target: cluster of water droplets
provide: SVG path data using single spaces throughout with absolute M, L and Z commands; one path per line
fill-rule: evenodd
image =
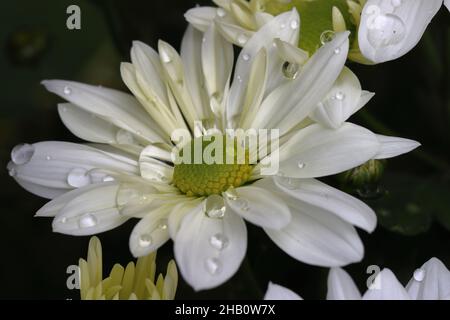
M 390 12 L 382 13 L 380 7 L 376 5 L 372 5 L 367 7 L 364 12 L 368 17 L 366 22 L 368 31 L 367 39 L 374 48 L 380 48 L 398 44 L 406 37 L 406 27 L 404 22 L 399 16 L 394 13 L 396 9 L 402 5 L 402 0 L 391 0 L 391 8 Z

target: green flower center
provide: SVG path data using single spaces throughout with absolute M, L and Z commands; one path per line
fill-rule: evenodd
M 220 194 L 232 187 L 238 187 L 246 183 L 250 178 L 253 167 L 249 162 L 249 155 L 247 150 L 239 145 L 235 138 L 231 138 L 220 135 L 213 135 L 196 138 L 182 148 L 178 154 L 173 176 L 173 183 L 180 191 L 188 196 L 206 196 L 214 194 Z

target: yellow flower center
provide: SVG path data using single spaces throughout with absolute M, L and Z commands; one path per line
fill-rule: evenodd
M 249 158 L 248 151 L 237 143 L 236 139 L 220 135 L 213 135 L 196 138 L 182 148 L 177 157 L 177 163 L 174 168 L 173 183 L 179 190 L 189 196 L 206 196 L 214 194 L 220 194 L 231 187 L 238 187 L 247 182 L 251 175 L 253 167 L 249 162 Z

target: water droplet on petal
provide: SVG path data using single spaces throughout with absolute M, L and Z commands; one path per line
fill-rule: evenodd
M 335 35 L 335 32 L 330 30 L 327 30 L 323 32 L 322 33 L 320 36 L 320 42 L 324 45 L 329 42 L 330 42 L 334 39 Z
M 369 27 L 368 34 L 368 40 L 371 45 L 375 48 L 386 47 L 386 46 L 395 45 L 399 43 L 404 39 L 405 35 L 405 25 L 402 19 L 395 15 L 391 14 L 386 14 L 384 15 L 379 15 L 374 19 L 373 24 Z
M 116 140 L 118 144 L 134 144 L 135 141 L 134 138 L 133 134 L 128 131 L 123 129 L 119 129 L 116 134 Z
M 108 176 L 106 176 L 102 178 L 102 181 L 105 182 L 110 182 L 115 181 L 114 177 Z
M 237 78 L 237 80 L 241 83 L 243 81 L 241 76 L 238 75 Z
M 97 218 L 93 215 L 89 213 L 88 213 L 84 215 L 79 219 L 79 227 L 82 228 L 87 228 L 94 227 L 97 223 Z
M 419 282 L 423 281 L 423 280 L 425 277 L 425 270 L 419 268 L 415 270 L 413 276 L 415 280 Z
M 159 221 L 158 228 L 161 230 L 166 230 L 168 227 L 168 220 L 166 219 L 162 219 Z
M 220 17 L 225 17 L 226 15 L 226 11 L 222 8 L 218 8 L 217 11 L 217 15 Z
M 218 250 L 222 250 L 226 248 L 228 245 L 229 241 L 227 237 L 223 234 L 222 233 L 218 233 L 210 237 L 209 241 L 211 246 L 216 249 Z
M 212 275 L 215 275 L 221 272 L 221 263 L 219 259 L 214 257 L 212 258 L 210 258 L 206 259 L 205 263 L 205 267 L 208 272 Z
M 65 224 L 67 221 L 67 217 L 62 217 L 59 221 L 60 223 Z
M 223 218 L 225 214 L 226 210 L 226 205 L 225 207 L 224 201 L 222 197 L 217 195 L 212 195 L 208 197 L 204 203 L 204 211 L 208 217 L 213 218 Z
M 245 53 L 244 55 L 243 53 L 242 59 L 245 61 L 249 61 L 251 57 L 249 54 Z
M 238 195 L 234 187 L 230 187 L 224 194 L 227 199 L 234 201 L 238 199 Z
M 292 20 L 290 23 L 290 25 L 291 29 L 295 30 L 296 29 L 299 27 L 299 24 L 297 20 Z
M 51 160 L 52 159 L 51 156 L 48 155 L 45 157 L 47 161 Z
M 342 92 L 340 91 L 335 94 L 335 98 L 340 101 L 341 101 L 345 99 L 345 94 Z
M 341 52 L 341 48 L 339 47 L 338 47 L 334 49 L 334 54 L 336 54 L 336 55 L 340 53 Z
M 72 91 L 71 87 L 67 86 L 66 85 L 63 89 L 63 93 L 66 95 L 70 95 L 72 92 Z
M 248 40 L 247 36 L 244 34 L 240 34 L 237 39 L 237 41 L 240 45 L 244 45 Z
M 14 164 L 21 165 L 28 163 L 32 157 L 35 151 L 35 149 L 33 145 L 27 144 L 21 144 L 14 147 L 11 152 L 11 158 Z
M 282 23 L 280 26 L 281 29 L 284 29 L 286 26 L 286 24 Z
M 286 61 L 283 65 L 282 68 L 283 75 L 288 79 L 294 80 L 297 76 L 299 71 L 299 65 L 296 63 L 291 63 Z
M 67 183 L 71 186 L 77 188 L 83 187 L 90 184 L 91 182 L 91 178 L 89 174 L 87 174 L 87 170 L 82 168 L 73 168 L 69 173 L 67 177 Z
M 152 243 L 152 239 L 151 234 L 147 233 L 143 233 L 145 234 L 140 235 L 138 241 L 140 247 L 147 247 L 151 245 Z
M 302 162 L 299 162 L 298 164 L 298 168 L 302 169 L 305 168 L 306 164 Z
M 248 211 L 250 209 L 249 206 L 248 201 L 244 199 L 239 199 L 235 200 L 235 202 L 239 208 L 243 211 Z

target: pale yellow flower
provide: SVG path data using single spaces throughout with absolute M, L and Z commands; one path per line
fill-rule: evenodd
M 83 259 L 79 259 L 80 277 L 80 294 L 82 300 L 122 300 L 126 299 L 135 300 L 173 300 L 175 296 L 178 279 L 178 274 L 175 262 L 172 259 L 168 264 L 165 278 L 161 273 L 157 278 L 155 283 L 156 265 L 156 251 L 148 255 L 138 259 L 136 265 L 132 262 L 129 262 L 125 269 L 121 264 L 115 264 L 107 278 L 103 279 L 103 272 L 102 249 L 100 240 L 96 237 L 92 237 L 89 243 L 87 261 Z

